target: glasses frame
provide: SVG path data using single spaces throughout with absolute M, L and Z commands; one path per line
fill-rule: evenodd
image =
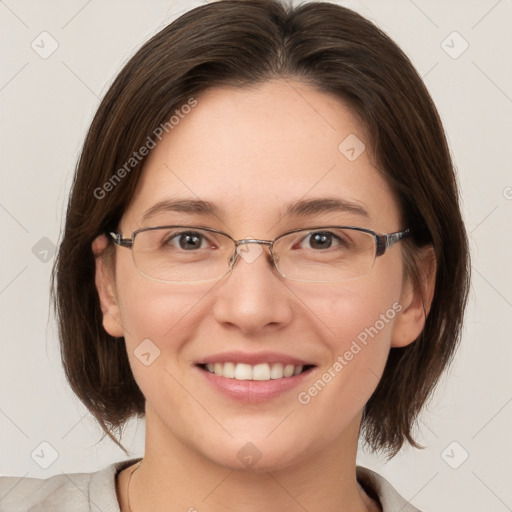
M 273 249 L 274 244 L 280 239 L 291 234 L 303 231 L 319 231 L 327 229 L 345 229 L 357 231 L 369 234 L 374 238 L 376 251 L 375 252 L 374 259 L 385 254 L 385 252 L 398 242 L 406 238 L 412 234 L 413 229 L 408 228 L 404 230 L 386 234 L 381 234 L 369 229 L 354 226 L 332 225 L 307 228 L 300 228 L 288 231 L 278 236 L 273 240 L 255 239 L 248 238 L 239 240 L 235 239 L 226 232 L 212 228 L 197 226 L 171 225 L 161 225 L 141 228 L 134 231 L 130 238 L 124 238 L 122 233 L 114 232 L 109 232 L 110 238 L 116 246 L 132 249 L 134 245 L 135 238 L 138 233 L 160 229 L 181 228 L 188 230 L 198 229 L 226 236 L 234 243 L 234 251 L 228 262 L 229 267 L 225 274 L 219 277 L 214 279 L 195 281 L 169 281 L 149 277 L 140 271 L 134 261 L 135 266 L 141 275 L 146 278 L 152 280 L 165 283 L 179 283 L 183 284 L 189 282 L 197 283 L 207 281 L 212 281 L 219 280 L 230 272 L 234 267 L 238 259 L 238 247 L 244 245 L 251 243 L 256 243 L 260 245 L 268 246 L 273 266 L 282 277 L 295 281 L 314 282 L 338 282 L 336 281 L 329 281 L 303 280 L 291 278 L 281 273 L 277 265 Z M 363 277 L 368 274 L 356 277 Z

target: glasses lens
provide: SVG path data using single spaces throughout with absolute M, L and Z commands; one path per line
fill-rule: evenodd
M 234 250 L 234 245 L 231 239 L 225 235 L 203 229 L 183 227 L 175 227 L 157 228 L 140 231 L 134 236 L 133 255 L 135 265 L 141 274 L 151 279 L 168 282 L 190 282 L 214 280 L 222 277 L 229 269 L 228 261 Z
M 303 230 L 289 234 L 277 240 L 274 245 L 274 253 L 279 271 L 287 278 L 302 281 L 335 282 L 348 280 L 366 275 L 371 271 L 375 258 L 376 249 L 374 236 L 366 232 L 347 228 L 321 228 L 313 230 Z

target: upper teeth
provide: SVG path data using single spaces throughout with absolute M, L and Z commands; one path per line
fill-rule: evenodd
M 210 372 L 222 377 L 240 380 L 258 380 L 262 381 L 267 380 L 294 376 L 299 374 L 303 371 L 303 366 L 290 364 L 284 365 L 281 363 L 275 363 L 271 364 L 267 363 L 252 365 L 241 363 L 236 364 L 232 362 L 221 363 L 207 364 L 206 367 Z

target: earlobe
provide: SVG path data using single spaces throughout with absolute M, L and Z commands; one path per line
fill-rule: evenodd
M 121 321 L 120 312 L 117 300 L 115 282 L 113 269 L 109 267 L 105 254 L 105 250 L 108 245 L 108 241 L 105 235 L 100 235 L 92 242 L 92 251 L 95 258 L 95 282 L 100 302 L 101 309 L 103 317 L 103 326 L 107 333 L 115 337 L 120 337 L 124 336 L 124 330 Z
M 402 308 L 395 323 L 393 333 L 391 347 L 404 347 L 415 341 L 419 336 L 425 327 L 426 319 L 430 311 L 434 295 L 436 274 L 436 258 L 432 245 L 419 249 L 416 259 L 418 270 L 418 283 L 412 277 L 408 277 L 403 289 L 400 301 Z

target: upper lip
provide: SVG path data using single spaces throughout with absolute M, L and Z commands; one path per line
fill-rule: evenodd
M 195 363 L 199 365 L 230 362 L 237 363 L 242 363 L 251 365 L 255 365 L 263 363 L 282 363 L 283 365 L 292 364 L 296 366 L 300 365 L 305 366 L 314 364 L 309 361 L 285 354 L 274 352 L 261 352 L 257 353 L 235 352 L 224 352 L 205 357 Z

